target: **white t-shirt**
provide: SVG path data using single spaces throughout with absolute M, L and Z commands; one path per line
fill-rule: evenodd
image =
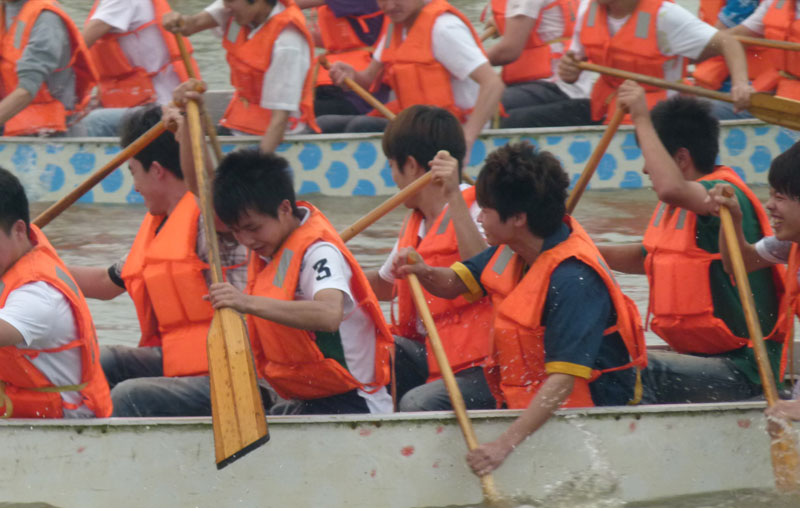
M 305 130 L 305 124 L 298 121 L 301 117 L 300 106 L 303 87 L 310 65 L 310 49 L 306 39 L 300 31 L 290 25 L 285 28 L 276 39 L 273 46 L 270 64 L 263 78 L 260 106 L 266 109 L 290 111 L 290 118 L 296 120 L 287 126 L 287 134 Z M 204 10 L 209 13 L 219 26 L 224 28 L 232 15 L 231 11 L 226 11 L 222 0 L 217 0 Z M 278 1 L 263 24 L 251 29 L 247 38 L 251 38 L 271 19 L 286 8 Z
M 351 374 L 360 382 L 366 384 L 374 382 L 376 334 L 376 328 L 368 313 L 362 308 L 357 306 L 351 290 L 352 271 L 341 252 L 332 243 L 319 241 L 313 244 L 306 250 L 301 264 L 299 280 L 295 295 L 296 300 L 311 301 L 318 292 L 325 289 L 337 289 L 345 295 L 343 312 L 344 318 L 340 325 L 339 330 L 346 365 Z M 364 398 L 371 413 L 390 413 L 394 410 L 391 396 L 385 387 L 371 394 L 361 390 L 357 392 Z M 306 207 L 298 207 L 300 211 L 305 213 L 301 226 L 311 215 Z
M 765 260 L 773 264 L 788 264 L 791 249 L 793 242 L 786 240 L 782 241 L 773 236 L 762 237 L 754 246 L 759 256 Z M 800 281 L 800 271 L 796 274 L 799 283 Z
M 717 29 L 705 23 L 684 8 L 675 3 L 664 1 L 660 7 L 656 25 L 659 48 L 664 55 L 679 57 L 664 63 L 664 79 L 668 81 L 679 81 L 682 77 L 684 58 L 694 60 L 698 58 L 710 40 L 716 34 Z M 585 57 L 585 51 L 580 42 L 580 33 L 588 7 L 588 2 L 584 0 L 580 8 L 570 49 L 580 58 Z M 608 21 L 609 32 L 612 37 L 617 33 L 631 16 L 617 19 L 609 16 Z M 669 96 L 677 92 L 668 91 Z
M 455 14 L 445 13 L 435 19 L 432 36 L 432 50 L 434 58 L 451 74 L 451 84 L 455 105 L 463 109 L 470 109 L 475 106 L 480 88 L 477 82 L 471 79 L 469 75 L 488 60 L 481 49 L 476 43 L 468 26 L 461 21 Z M 381 61 L 381 57 L 386 41 L 384 36 L 376 46 L 373 57 L 376 61 Z M 407 31 L 404 27 L 402 36 L 404 40 L 407 35 Z
M 63 346 L 77 338 L 77 325 L 69 302 L 61 292 L 46 282 L 33 282 L 19 287 L 8 296 L 5 306 L 0 309 L 0 318 L 18 330 L 24 341 L 23 349 L 48 349 Z M 76 385 L 81 383 L 82 366 L 79 348 L 53 353 L 42 353 L 31 360 L 35 367 L 56 386 Z M 95 414 L 83 404 L 76 410 L 64 409 L 64 418 L 92 418 Z M 72 404 L 79 404 L 81 400 L 80 392 L 61 392 L 63 401 Z
M 181 82 L 179 77 L 169 64 L 170 60 L 168 51 L 165 45 L 163 37 L 157 25 L 153 24 L 135 33 L 119 38 L 118 42 L 132 65 L 144 68 L 148 72 L 161 71 L 153 77 L 153 85 L 158 98 L 159 104 L 166 104 L 172 100 L 172 92 Z M 122 33 L 132 31 L 154 20 L 154 10 L 151 0 L 100 0 L 98 7 L 92 17 L 111 26 L 111 33 Z
M 764 17 L 766 13 L 773 4 L 775 0 L 765 0 L 761 2 L 753 13 L 740 24 L 754 32 L 763 35 L 764 31 Z M 795 9 L 795 19 L 800 19 L 800 9 Z

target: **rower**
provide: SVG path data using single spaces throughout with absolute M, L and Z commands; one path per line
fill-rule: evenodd
M 214 208 L 218 217 L 250 251 L 247 291 L 243 292 L 230 283 L 220 283 L 210 286 L 209 297 L 214 308 L 230 307 L 246 315 L 257 370 L 285 400 L 271 407 L 270 414 L 390 413 L 393 409 L 391 397 L 386 387 L 390 380 L 392 337 L 367 279 L 356 260 L 322 212 L 309 203 L 295 200 L 294 186 L 287 161 L 273 154 L 264 154 L 254 150 L 239 150 L 227 155 L 217 169 L 213 187 Z
M 749 241 L 743 233 L 743 216 L 738 200 L 725 195 L 726 184 L 719 184 L 708 192 L 717 204 L 727 206 L 731 212 L 746 270 L 750 273 L 757 272 L 773 265 L 788 265 L 784 281 L 786 292 L 781 308 L 785 310 L 796 310 L 800 293 L 800 251 L 797 246 L 800 242 L 800 181 L 797 177 L 797 168 L 800 163 L 800 142 L 795 144 L 773 160 L 770 167 L 768 177 L 770 192 L 765 208 L 770 215 L 774 231 L 774 235 L 766 236 L 755 242 Z M 768 410 L 768 414 L 796 420 L 800 419 L 800 401 L 796 400 L 789 402 L 780 402 Z M 720 242 L 722 258 L 726 271 L 732 273 L 732 268 L 727 246 L 720 231 Z M 788 332 L 791 328 L 795 312 L 782 312 L 778 326 Z M 795 384 L 793 394 L 795 399 L 800 398 L 800 385 Z
M 463 123 L 468 153 L 480 132 L 495 112 L 504 88 L 502 81 L 486 58 L 477 35 L 466 17 L 444 0 L 378 0 L 378 4 L 389 18 L 392 23 L 373 54 L 373 60 L 364 71 L 356 72 L 354 68 L 341 61 L 333 65 L 329 74 L 336 84 L 342 85 L 346 77 L 352 79 L 365 88 L 369 89 L 382 73 L 394 92 L 397 101 L 390 105 L 395 113 L 416 104 L 434 105 L 449 110 Z M 388 119 L 373 117 L 347 117 L 333 115 L 319 119 L 323 132 L 349 132 L 382 131 L 388 123 Z
M 302 9 L 312 9 L 316 17 L 316 24 L 311 31 L 317 47 L 324 48 L 326 57 L 329 62 L 343 61 L 349 64 L 357 71 L 363 71 L 370 63 L 372 49 L 381 34 L 388 19 L 379 8 L 376 0 L 353 1 L 349 0 L 296 0 L 297 5 Z M 368 113 L 373 108 L 354 92 L 334 85 L 327 70 L 321 66 L 318 57 L 313 62 L 314 88 L 314 111 L 316 116 L 332 114 L 356 115 Z M 388 97 L 388 86 L 382 85 L 375 95 L 384 102 Z
M 24 190 L 18 179 L 7 170 L 0 168 L 0 409 L 2 417 L 25 418 L 75 418 L 108 417 L 112 410 L 109 388 L 100 365 L 97 339 L 91 315 L 86 301 L 55 250 L 41 231 L 30 223 L 28 201 Z
M 675 3 L 663 0 L 584 0 L 579 11 L 578 20 L 570 49 L 559 63 L 559 75 L 565 82 L 574 83 L 582 73 L 576 62 L 586 59 L 593 63 L 648 75 L 672 81 L 684 79 L 687 60 L 702 61 L 713 56 L 722 55 L 731 71 L 732 81 L 731 92 L 737 109 L 747 108 L 752 90 L 748 82 L 747 69 L 743 48 L 733 37 L 702 22 L 689 12 Z M 602 75 L 593 86 L 590 101 L 574 101 L 562 107 L 564 115 L 583 115 L 586 120 L 601 121 L 609 111 L 616 110 L 616 91 L 621 83 L 620 79 Z M 647 102 L 650 107 L 671 94 L 662 89 L 647 87 Z
M 718 243 L 720 222 L 713 214 L 717 207 L 708 197 L 707 190 L 720 182 L 733 185 L 744 217 L 743 226 L 745 236 L 751 243 L 770 233 L 768 219 L 758 199 L 738 175 L 729 167 L 715 165 L 718 153 L 719 121 L 710 114 L 710 105 L 689 97 L 676 96 L 647 111 L 646 90 L 629 80 L 619 88 L 619 102 L 630 111 L 645 163 L 644 172 L 648 174 L 660 201 L 654 212 L 641 243 L 599 247 L 611 268 L 623 272 L 644 274 L 648 277 L 650 296 L 648 321 L 651 329 L 672 348 L 675 352 L 651 352 L 643 377 L 645 403 L 716 402 L 746 400 L 760 395 L 762 390 L 753 350 L 749 345 L 747 327 L 738 293 L 722 265 Z M 783 290 L 777 270 L 764 269 L 750 275 L 750 280 L 769 357 L 776 373 L 786 333 L 777 326 L 780 300 Z
M 477 199 L 482 209 L 479 218 L 491 248 L 451 268 L 430 266 L 422 262 L 402 264 L 409 250 L 400 251 L 396 271 L 399 276 L 414 272 L 427 291 L 446 299 L 463 295 L 470 300 L 489 295 L 494 305 L 492 351 L 485 371 L 499 407 L 524 410 L 521 416 L 496 440 L 480 446 L 468 454 L 467 461 L 475 473 L 482 476 L 499 467 L 515 447 L 547 421 L 558 407 L 587 407 L 597 405 L 622 405 L 635 401 L 636 369 L 646 363 L 641 319 L 633 301 L 623 294 L 594 244 L 577 221 L 564 213 L 569 179 L 557 159 L 548 152 L 539 152 L 527 143 L 505 145 L 489 155 L 476 181 Z
M 172 98 L 172 90 L 189 77 L 173 34 L 166 32 L 160 24 L 161 17 L 171 10 L 166 0 L 95 0 L 84 27 L 83 36 L 99 75 L 99 100 L 102 107 L 91 112 L 84 121 L 92 123 L 92 136 L 119 136 L 119 124 L 129 108 L 153 102 L 166 105 Z
M 0 128 L 5 136 L 45 135 L 57 133 L 85 134 L 74 123 L 88 104 L 92 88 L 96 85 L 97 77 L 88 52 L 79 31 L 71 19 L 54 0 L 1 0 L 0 5 Z
M 454 262 L 468 259 L 488 247 L 476 221 L 480 210 L 475 200 L 475 188 L 465 184 L 459 185 L 465 151 L 464 135 L 458 120 L 446 110 L 430 106 L 415 105 L 401 112 L 388 126 L 384 134 L 383 147 L 395 184 L 402 189 L 430 170 L 434 181 L 404 203 L 410 210 L 391 253 L 380 269 L 366 272 L 378 299 L 389 301 L 398 296 L 396 320 L 393 314 L 396 354 L 397 397 L 400 411 L 452 410 L 439 365 L 435 358 L 425 329 L 415 308 L 408 282 L 403 278 L 395 278 L 392 268 L 399 250 L 409 247 L 417 250 L 423 260 L 435 266 L 448 267 Z M 489 409 L 496 406 L 483 372 L 483 365 L 488 354 L 492 310 L 487 296 L 471 302 L 461 297 L 453 301 L 426 295 L 439 334 L 468 409 Z
M 199 208 L 194 197 L 188 190 L 181 170 L 179 146 L 172 133 L 167 130 L 130 160 L 129 165 L 135 188 L 142 196 L 148 211 L 127 256 L 110 267 L 70 267 L 72 274 L 87 297 L 109 300 L 127 291 L 134 303 L 141 330 L 140 347 L 108 346 L 101 348 L 101 362 L 112 389 L 115 416 L 155 417 L 168 416 L 211 416 L 206 342 L 214 309 L 201 297 L 207 293 L 211 275 L 208 266 L 208 244 Z M 219 245 L 227 279 L 243 289 L 246 282 L 246 250 L 228 235 L 220 234 Z M 161 107 L 152 105 L 137 109 L 122 123 L 121 146 L 130 144 L 162 119 Z
M 223 36 L 222 43 L 227 53 L 227 59 L 231 67 L 231 82 L 236 91 L 219 123 L 234 134 L 262 136 L 259 147 L 265 153 L 274 152 L 286 134 L 303 132 L 308 128 L 317 131 L 313 108 L 313 94 L 311 66 L 313 41 L 306 27 L 304 15 L 291 0 L 217 0 L 201 12 L 187 17 L 174 11 L 165 15 L 162 22 L 165 29 L 188 36 L 205 29 L 221 27 Z M 195 79 L 183 83 L 184 90 L 194 90 L 199 86 Z

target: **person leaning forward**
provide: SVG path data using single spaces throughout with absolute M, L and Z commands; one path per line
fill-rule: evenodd
M 558 407 L 584 407 L 596 405 L 622 405 L 636 401 L 636 368 L 647 364 L 640 316 L 633 301 L 622 293 L 596 247 L 575 219 L 565 214 L 566 191 L 570 181 L 557 159 L 548 152 L 537 152 L 530 144 L 524 143 L 502 146 L 488 157 L 476 183 L 478 203 L 482 206 L 479 218 L 491 247 L 473 258 L 447 268 L 429 266 L 422 262 L 406 264 L 407 251 L 401 251 L 394 270 L 400 276 L 414 272 L 427 290 L 440 298 L 454 298 L 463 295 L 472 300 L 489 294 L 495 309 L 491 354 L 485 373 L 500 406 L 525 410 L 497 440 L 482 445 L 469 453 L 466 459 L 475 473 L 482 476 L 499 467 L 515 447 L 544 424 Z
M 640 244 L 599 246 L 611 269 L 629 273 L 644 273 L 648 277 L 650 301 L 648 306 L 650 328 L 675 351 L 649 354 L 649 366 L 643 373 L 644 403 L 718 402 L 743 400 L 759 396 L 762 390 L 753 350 L 749 345 L 747 327 L 738 293 L 723 268 L 718 240 L 721 221 L 714 214 L 717 207 L 708 196 L 707 190 L 719 183 L 732 184 L 743 215 L 742 226 L 749 243 L 772 233 L 766 213 L 755 195 L 730 167 L 715 165 L 718 152 L 719 122 L 710 114 L 710 105 L 689 97 L 673 97 L 648 112 L 644 89 L 631 81 L 625 81 L 619 91 L 619 102 L 630 110 L 645 163 L 644 172 L 649 175 L 659 200 Z M 779 269 L 762 269 L 750 275 L 759 320 L 773 370 L 778 374 L 782 347 L 786 334 L 778 327 L 779 303 L 783 290 Z
M 69 418 L 108 417 L 112 410 L 109 388 L 100 365 L 97 339 L 91 315 L 83 295 L 56 252 L 40 229 L 30 223 L 28 202 L 23 188 L 18 179 L 7 170 L 0 168 L 0 409 L 3 417 L 24 418 Z
M 70 270 L 87 296 L 102 299 L 111 299 L 127 291 L 134 303 L 141 330 L 140 347 L 110 346 L 101 348 L 103 367 L 111 385 L 115 416 L 207 416 L 211 414 L 206 343 L 213 310 L 203 297 L 207 293 L 210 274 L 208 267 L 208 243 L 196 199 L 188 190 L 180 166 L 179 147 L 171 132 L 165 132 L 128 162 L 135 188 L 142 196 L 148 210 L 127 257 L 108 268 L 71 266 Z M 220 253 L 226 279 L 243 288 L 246 280 L 246 250 L 228 235 L 219 234 Z M 157 105 L 137 109 L 123 121 L 122 146 L 128 145 L 161 120 L 162 112 Z

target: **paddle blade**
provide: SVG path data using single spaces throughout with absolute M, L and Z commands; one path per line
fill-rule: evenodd
M 800 456 L 798 456 L 798 449 L 796 440 L 793 432 L 788 422 L 783 421 L 776 424 L 780 425 L 780 429 L 776 431 L 771 432 L 772 437 L 771 448 L 771 457 L 776 483 L 776 488 L 782 492 L 795 492 L 800 491 Z
M 756 93 L 751 96 L 751 105 L 748 109 L 752 115 L 768 123 L 776 124 L 796 130 L 800 130 L 800 101 L 793 100 L 762 93 Z
M 245 322 L 239 314 L 232 309 L 224 308 L 215 312 L 211 325 L 207 341 L 215 450 L 217 469 L 222 468 L 268 441 L 269 437 L 266 419 L 257 380 Z

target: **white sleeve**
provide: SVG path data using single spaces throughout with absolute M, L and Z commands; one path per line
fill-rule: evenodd
M 657 24 L 657 33 L 660 49 L 665 56 L 682 56 L 693 60 L 698 58 L 708 43 L 718 30 L 702 21 L 693 14 L 677 4 L 665 1 L 659 9 Z
M 755 248 L 759 256 L 765 260 L 773 264 L 787 264 L 792 244 L 792 241 L 782 241 L 773 236 L 762 237 L 755 245 Z
M 741 23 L 742 26 L 758 34 L 763 35 L 764 31 L 764 25 L 763 21 L 766 13 L 773 4 L 775 0 L 763 0 L 758 6 L 752 14 Z
M 272 110 L 282 110 L 292 112 L 299 109 L 304 82 L 310 66 L 309 46 L 305 38 L 295 27 L 289 26 L 282 31 L 275 42 L 269 67 L 265 74 L 263 82 L 260 107 Z
M 433 53 L 435 59 L 444 66 L 451 75 L 460 80 L 466 79 L 473 71 L 488 61 L 481 49 L 475 41 L 469 28 L 456 16 L 448 12 L 438 17 L 434 23 L 432 39 Z
M 300 276 L 296 295 L 298 299 L 307 300 L 312 300 L 319 291 L 326 289 L 336 289 L 345 294 L 344 311 L 345 316 L 354 310 L 355 305 L 350 286 L 350 281 L 352 273 L 343 255 L 333 244 L 326 242 L 317 242 L 309 247 L 306 251 L 301 265 Z
M 91 21 L 96 19 L 105 23 L 120 32 L 124 32 L 129 31 L 132 27 L 134 15 L 138 4 L 129 0 L 101 0 L 96 10 L 92 16 Z
M 33 282 L 22 286 L 13 291 L 9 296 L 4 307 L 0 309 L 0 320 L 5 321 L 18 330 L 22 336 L 26 347 L 34 349 L 43 349 L 61 346 L 73 340 L 77 335 L 77 329 L 75 319 L 70 305 L 65 296 L 54 287 L 44 282 Z
M 508 0 L 506 4 L 506 9 L 505 18 L 511 18 L 517 16 L 526 16 L 534 19 L 538 18 L 540 11 L 550 0 Z
M 210 14 L 215 21 L 219 27 L 224 28 L 228 20 L 231 16 L 230 12 L 225 10 L 223 0 L 216 0 L 204 9 L 204 11 Z
M 568 48 L 569 51 L 572 51 L 577 59 L 582 59 L 586 56 L 585 51 L 580 41 L 580 30 L 583 25 L 583 21 L 588 9 L 591 0 L 581 0 L 578 10 L 578 13 L 574 30 L 573 37 Z M 585 75 L 585 72 L 581 73 Z

